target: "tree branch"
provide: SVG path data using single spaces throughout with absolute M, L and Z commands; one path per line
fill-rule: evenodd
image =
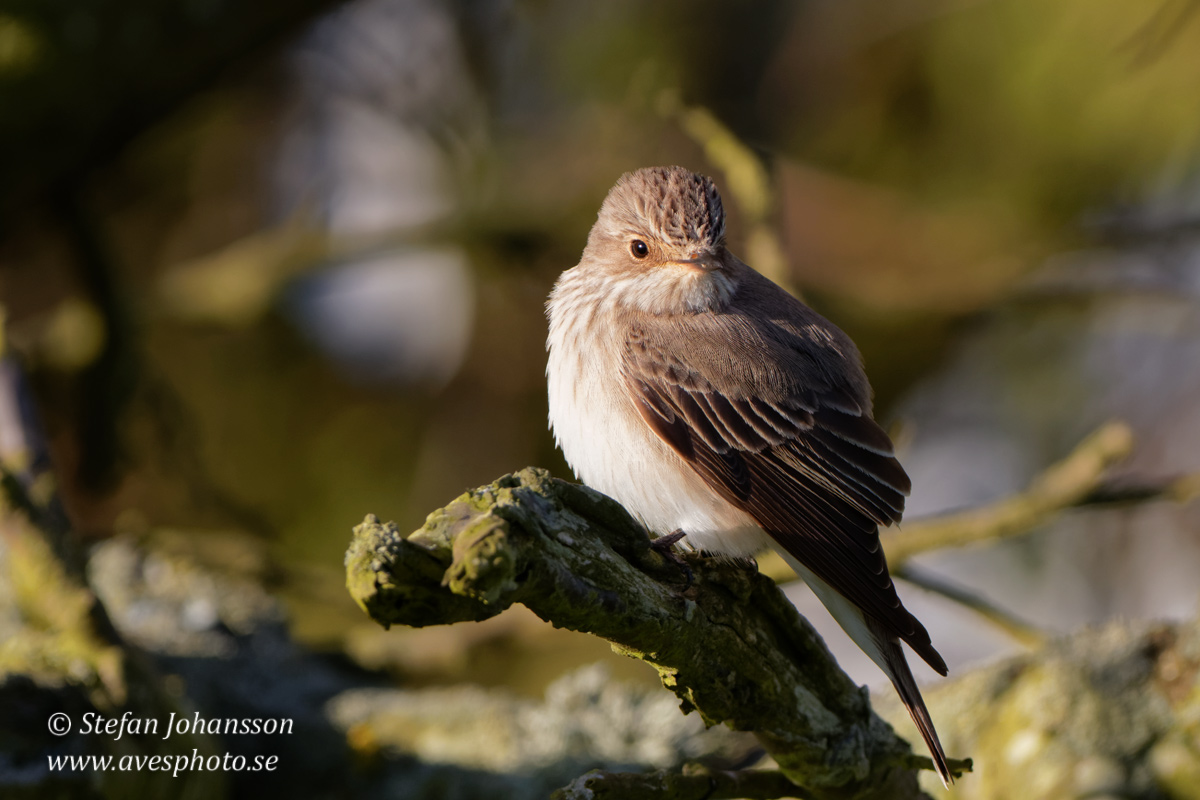
M 1161 487 L 1107 487 L 1103 481 L 1109 467 L 1127 457 L 1133 446 L 1132 432 L 1124 422 L 1114 421 L 1103 425 L 1083 440 L 1072 453 L 1037 476 L 1026 490 L 987 506 L 908 522 L 903 529 L 881 530 L 881 539 L 890 567 L 899 575 L 910 558 L 922 553 L 939 549 L 971 546 L 1025 535 L 1069 508 L 1123 502 L 1140 502 L 1161 498 L 1183 501 L 1200 494 L 1200 476 L 1186 476 Z M 780 582 L 795 580 L 795 575 L 782 559 L 771 552 L 759 558 L 759 570 Z
M 782 772 L 761 770 L 723 771 L 685 768 L 682 773 L 661 770 L 651 773 L 607 773 L 596 769 L 587 773 L 553 794 L 550 800 L 621 800 L 632 797 L 668 797 L 674 800 L 770 800 L 776 798 L 795 798 L 799 800 L 811 800 L 815 796 L 788 780 Z
M 889 564 L 897 568 L 919 553 L 951 547 L 958 547 L 1024 535 L 1070 507 L 1084 504 L 1091 493 L 1098 489 L 1108 468 L 1128 455 L 1133 447 L 1132 431 L 1124 422 L 1114 421 L 1105 424 L 1083 440 L 1072 453 L 1040 474 L 1025 491 L 985 507 L 919 521 L 905 526 L 904 531 L 890 530 L 881 534 Z
M 1047 633 L 988 601 L 979 595 L 932 576 L 913 571 L 910 565 L 893 571 L 893 575 L 906 581 L 926 591 L 940 595 L 956 602 L 980 615 L 1022 644 L 1032 647 L 1044 644 L 1049 637 Z
M 646 532 L 617 503 L 585 487 L 554 480 L 545 471 L 531 468 L 466 494 L 429 516 L 424 527 L 407 537 L 371 516 L 358 526 L 346 558 L 348 590 L 363 609 L 378 623 L 423 626 L 489 618 L 520 602 L 554 625 L 605 637 L 617 651 L 652 664 L 686 711 L 697 710 L 706 722 L 754 732 L 790 780 L 806 788 L 813 798 L 921 798 L 915 775 L 920 760 L 870 708 L 867 695 L 840 670 L 820 638 L 769 578 L 725 561 L 688 557 L 695 580 L 686 586 L 679 569 L 651 550 Z
M 665 90 L 658 98 L 659 112 L 676 122 L 689 137 L 704 148 L 705 158 L 724 172 L 729 193 L 738 205 L 745 231 L 746 262 L 797 297 L 801 296 L 790 275 L 787 260 L 777 230 L 777 198 L 767 166 L 754 150 L 741 140 L 708 109 L 700 106 L 685 106 L 677 90 Z

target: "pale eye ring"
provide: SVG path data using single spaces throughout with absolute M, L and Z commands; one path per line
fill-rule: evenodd
M 630 251 L 634 258 L 639 260 L 644 259 L 649 255 L 649 247 L 642 239 L 635 239 L 630 242 Z

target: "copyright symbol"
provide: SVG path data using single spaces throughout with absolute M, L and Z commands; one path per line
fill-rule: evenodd
M 70 718 L 67 714 L 59 712 L 54 714 L 49 717 L 48 724 L 49 731 L 54 735 L 59 736 L 63 736 L 70 732 L 71 724 Z

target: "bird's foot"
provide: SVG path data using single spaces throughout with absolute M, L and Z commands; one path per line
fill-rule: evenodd
M 757 560 L 752 556 L 740 556 L 732 559 L 735 564 L 753 574 L 759 571 Z
M 669 534 L 660 536 L 651 540 L 650 547 L 668 561 L 674 564 L 684 572 L 685 578 L 685 589 L 690 587 L 694 580 L 694 574 L 690 567 L 682 557 L 673 550 L 674 546 L 687 535 L 683 530 L 677 530 Z
M 671 533 L 654 538 L 651 542 L 651 546 L 661 552 L 669 552 L 673 546 L 685 538 L 686 534 L 682 529 L 678 529 Z

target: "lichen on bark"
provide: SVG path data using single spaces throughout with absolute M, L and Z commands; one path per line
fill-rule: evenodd
M 866 693 L 840 670 L 821 639 L 771 580 L 741 562 L 687 556 L 693 579 L 652 549 L 647 534 L 619 504 L 588 488 L 553 479 L 543 470 L 529 468 L 468 493 L 428 517 L 425 525 L 409 536 L 371 516 L 356 528 L 346 559 L 348 589 L 360 606 L 378 623 L 423 626 L 486 619 L 519 602 L 554 625 L 603 637 L 620 653 L 646 661 L 657 669 L 664 685 L 680 698 L 683 711 L 697 711 L 708 725 L 724 723 L 737 730 L 754 731 L 789 779 L 821 798 L 908 798 L 921 796 L 915 777 L 921 760 L 872 710 Z

